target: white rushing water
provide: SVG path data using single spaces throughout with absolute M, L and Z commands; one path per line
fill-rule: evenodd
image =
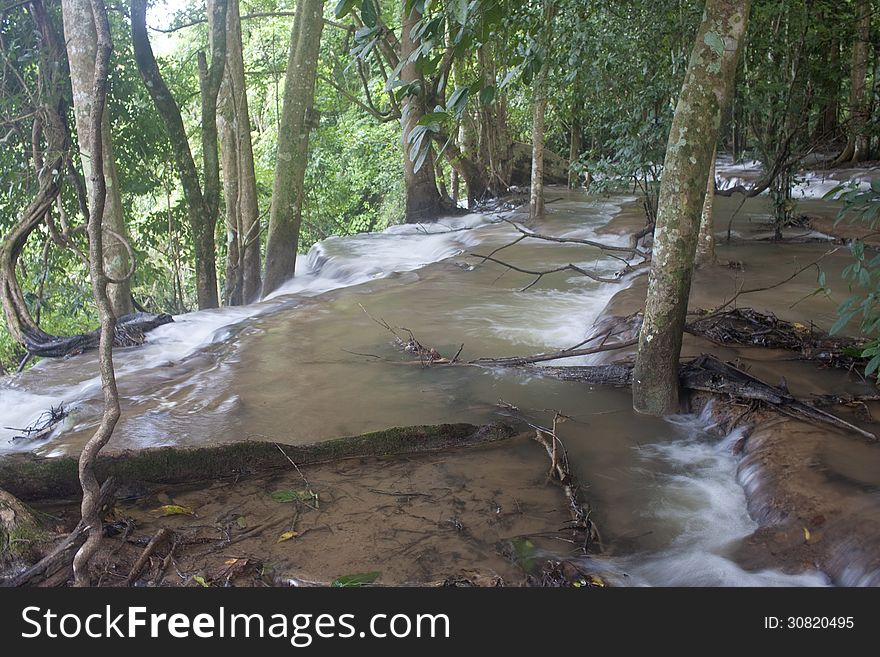
M 737 476 L 737 460 L 732 451 L 733 447 L 743 436 L 739 429 L 720 441 L 710 436 L 709 413 L 705 412 L 702 416 L 681 416 L 668 419 L 680 437 L 674 440 L 641 446 L 636 452 L 637 468 L 645 473 L 642 495 L 650 501 L 643 510 L 641 524 L 645 532 L 655 532 L 663 537 L 651 552 L 634 554 L 611 559 L 611 577 L 616 583 L 636 586 L 828 586 L 828 579 L 820 573 L 787 574 L 776 570 L 746 571 L 731 558 L 731 550 L 759 527 L 746 510 L 745 491 Z M 609 565 L 603 558 L 600 567 Z
M 153 368 L 184 359 L 198 351 L 227 338 L 231 328 L 272 310 L 293 299 L 314 297 L 327 292 L 357 285 L 399 272 L 411 271 L 459 254 L 479 241 L 471 229 L 498 221 L 500 216 L 471 214 L 444 220 L 438 223 L 394 226 L 380 233 L 372 233 L 343 238 L 332 237 L 314 245 L 307 255 L 297 258 L 297 276 L 262 302 L 244 306 L 194 312 L 174 317 L 174 322 L 158 328 L 147 334 L 145 346 L 115 352 L 117 379 L 123 380 L 149 367 Z M 43 443 L 11 440 L 25 427 L 29 426 L 50 408 L 62 402 L 69 408 L 75 408 L 79 400 L 94 395 L 101 385 L 94 363 L 78 369 L 53 360 L 43 360 L 23 377 L 8 377 L 0 381 L 0 453 L 33 449 Z M 23 384 L 21 379 L 38 379 L 39 386 Z M 64 375 L 55 379 L 52 374 L 62 370 Z

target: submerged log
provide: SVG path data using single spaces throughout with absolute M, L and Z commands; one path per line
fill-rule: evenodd
M 161 484 L 175 484 L 251 474 L 291 467 L 291 462 L 299 466 L 349 458 L 419 453 L 458 447 L 468 447 L 506 439 L 516 435 L 516 429 L 504 423 L 480 426 L 468 424 L 445 424 L 439 425 L 403 427 L 304 445 L 281 445 L 271 442 L 241 442 L 202 448 L 167 447 L 100 455 L 97 460 L 96 471 L 99 480 L 112 476 L 128 485 L 137 482 Z M 71 497 L 80 495 L 77 460 L 71 457 L 48 458 L 27 454 L 15 454 L 0 459 L 0 487 L 25 500 Z
M 90 332 L 67 337 L 49 336 L 43 333 L 35 334 L 25 331 L 21 341 L 29 354 L 42 357 L 62 357 L 79 354 L 89 350 L 97 349 L 100 338 L 100 328 Z M 114 346 L 119 347 L 137 346 L 143 343 L 147 332 L 174 321 L 168 314 L 132 313 L 118 319 L 115 333 Z

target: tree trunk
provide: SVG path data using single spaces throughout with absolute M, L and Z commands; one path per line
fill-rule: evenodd
M 65 40 L 68 57 L 78 144 L 87 191 L 91 194 L 91 161 L 88 155 L 91 151 L 90 132 L 87 126 L 93 100 L 92 91 L 97 40 L 90 0 L 63 0 L 62 7 Z M 124 216 L 112 141 L 110 137 L 110 121 L 108 112 L 104 112 L 101 126 L 107 195 L 103 219 L 104 233 L 104 255 L 106 272 L 111 278 L 119 280 L 125 278 L 131 265 L 126 247 L 112 233 L 127 238 Z M 113 311 L 118 318 L 133 311 L 129 281 L 109 285 L 108 293 Z
M 829 46 L 829 53 L 827 59 L 827 74 L 829 78 L 824 86 L 824 99 L 813 134 L 813 141 L 832 141 L 838 136 L 839 130 L 838 115 L 839 107 L 840 79 L 837 73 L 840 67 L 840 43 L 837 36 L 833 37 Z
M 304 181 L 308 156 L 309 131 L 313 122 L 314 92 L 321 35 L 323 27 L 323 0 L 300 0 L 297 6 L 292 30 L 277 148 L 277 155 L 267 242 L 265 273 L 262 289 L 263 297 L 274 291 L 294 275 L 304 200 Z
M 433 221 L 451 209 L 448 205 L 444 204 L 436 183 L 433 163 L 434 157 L 432 145 L 428 144 L 428 153 L 421 167 L 416 172 L 414 162 L 410 156 L 409 135 L 425 114 L 424 93 L 414 93 L 403 97 L 401 104 L 402 147 L 404 156 L 405 210 L 405 222 L 414 223 Z M 422 14 L 415 6 L 407 16 L 406 7 L 410 2 L 403 0 L 401 37 L 400 42 L 400 60 L 409 62 L 401 69 L 400 79 L 406 85 L 420 80 L 415 63 L 407 61 L 420 44 L 419 40 L 412 40 L 412 31 Z
M 716 151 L 713 151 L 705 197 L 701 214 L 700 226 L 695 261 L 695 266 L 711 265 L 716 263 L 714 231 L 714 215 L 713 215 L 715 192 Z
M 239 6 L 239 0 L 230 0 L 227 12 L 226 41 L 226 69 L 218 106 L 218 125 L 220 132 L 227 223 L 228 245 L 226 273 L 226 304 L 231 305 L 254 302 L 259 296 L 261 287 L 261 261 L 259 215 L 250 120 L 245 81 Z
M 707 0 L 686 76 L 676 108 L 668 142 L 662 177 L 647 298 L 633 378 L 633 404 L 636 411 L 659 415 L 679 412 L 678 366 L 701 215 L 713 150 L 717 141 L 721 116 L 730 99 L 734 83 L 738 53 L 746 29 L 750 0 Z
M 547 101 L 543 94 L 543 81 L 536 82 L 536 94 L 541 94 L 534 100 L 533 111 L 532 136 L 532 155 L 530 201 L 529 210 L 531 220 L 543 218 L 545 205 L 544 196 L 544 125 Z
M 547 98 L 546 85 L 549 72 L 550 56 L 550 45 L 552 41 L 552 18 L 554 10 L 553 0 L 544 0 L 544 8 L 545 20 L 542 31 L 542 42 L 544 54 L 543 62 L 534 82 L 533 117 L 532 128 L 532 154 L 530 200 L 529 210 L 531 220 L 543 218 L 544 214 L 544 145 L 545 117 L 547 105 Z
M 570 189 L 576 189 L 579 185 L 579 174 L 572 168 L 578 161 L 580 157 L 582 149 L 582 137 L 580 121 L 575 117 L 573 117 L 570 138 L 569 167 L 569 180 L 568 185 Z
M 864 161 L 868 156 L 868 137 L 866 132 L 868 120 L 868 103 L 866 89 L 871 23 L 871 0 L 858 0 L 855 5 L 856 19 L 856 28 L 852 51 L 850 82 L 850 125 L 848 129 L 848 141 L 844 150 L 835 161 L 834 165 Z
M 83 493 L 81 505 L 82 521 L 88 528 L 88 537 L 75 556 L 73 566 L 75 585 L 81 587 L 90 585 L 89 563 L 101 543 L 103 532 L 100 504 L 100 487 L 94 468 L 98 453 L 109 441 L 120 415 L 119 398 L 116 383 L 112 354 L 116 322 L 108 292 L 108 281 L 103 258 L 103 223 L 105 201 L 107 197 L 102 129 L 105 112 L 109 63 L 112 46 L 108 19 L 103 0 L 91 0 L 93 25 L 97 33 L 90 112 L 86 126 L 91 148 L 89 155 L 91 161 L 89 202 L 91 213 L 87 229 L 89 240 L 90 279 L 101 322 L 99 361 L 104 407 L 100 425 L 81 452 L 78 470 Z
M 216 256 L 214 246 L 214 230 L 216 223 L 216 214 L 212 216 L 210 207 L 202 191 L 196 166 L 190 149 L 186 132 L 177 103 L 161 76 L 148 36 L 145 19 L 147 0 L 131 0 L 131 24 L 134 53 L 140 74 L 168 133 L 172 153 L 180 179 L 187 207 L 188 218 L 194 242 L 197 296 L 199 309 L 219 307 L 216 268 Z

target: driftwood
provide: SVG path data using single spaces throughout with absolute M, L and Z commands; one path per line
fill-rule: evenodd
M 58 337 L 43 335 L 35 335 L 25 332 L 22 342 L 29 353 L 36 356 L 47 357 L 62 357 L 79 354 L 89 350 L 97 349 L 100 338 L 100 329 L 96 329 L 90 332 L 68 337 Z M 114 347 L 128 347 L 142 344 L 146 333 L 160 326 L 173 322 L 173 318 L 166 314 L 133 313 L 119 318 L 115 331 Z
M 834 367 L 849 368 L 865 360 L 859 356 L 865 341 L 844 337 L 832 337 L 813 326 L 807 326 L 782 320 L 771 314 L 765 314 L 748 308 L 711 313 L 693 320 L 685 329 L 690 333 L 705 337 L 719 344 L 738 344 L 799 352 L 803 358 L 818 361 Z
M 741 370 L 710 355 L 703 355 L 681 366 L 680 381 L 683 388 L 720 395 L 742 402 L 759 402 L 794 418 L 831 425 L 843 430 L 854 432 L 872 441 L 876 440 L 876 436 L 832 414 L 817 408 L 808 402 L 797 399 L 786 390 L 769 384 Z M 623 364 L 614 365 L 571 367 L 531 366 L 519 365 L 520 369 L 526 370 L 530 373 L 571 381 L 600 385 L 628 386 L 631 382 L 632 366 Z

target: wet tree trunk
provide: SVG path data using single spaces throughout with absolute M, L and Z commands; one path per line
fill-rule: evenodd
M 750 0 L 707 0 L 670 132 L 664 164 L 647 299 L 633 379 L 633 404 L 636 411 L 658 415 L 679 412 L 679 391 L 678 366 L 701 215 L 712 155 L 718 136 L 721 116 L 732 94 L 738 55 L 746 27 L 750 5 Z
M 405 219 L 407 223 L 415 223 L 433 221 L 450 209 L 443 201 L 436 182 L 433 163 L 434 157 L 433 148 L 429 143 L 427 155 L 421 167 L 416 170 L 409 147 L 409 136 L 426 112 L 424 93 L 414 93 L 403 97 L 401 105 L 402 147 L 404 156 L 405 210 Z M 400 43 L 400 61 L 407 60 L 420 45 L 420 41 L 412 39 L 412 30 L 423 14 L 414 6 L 408 15 L 405 8 L 412 3 L 402 0 L 402 23 Z M 401 69 L 400 78 L 404 84 L 414 83 L 420 79 L 414 62 L 409 62 Z M 469 192 L 469 198 L 473 195 Z
M 543 27 L 541 39 L 545 55 L 539 72 L 534 82 L 533 116 L 532 125 L 532 154 L 530 200 L 529 208 L 531 220 L 543 218 L 545 202 L 544 193 L 544 147 L 545 117 L 547 105 L 547 92 L 546 88 L 550 61 L 549 53 L 552 40 L 552 18 L 554 10 L 554 0 L 544 0 L 545 23 Z
M 78 142 L 87 192 L 91 194 L 91 161 L 88 155 L 91 151 L 90 132 L 87 127 L 93 101 L 92 92 L 97 39 L 90 0 L 63 0 L 62 5 L 64 32 L 69 65 Z M 127 237 L 117 172 L 110 135 L 109 113 L 104 112 L 101 126 L 107 195 L 103 217 L 104 235 L 104 255 L 106 272 L 111 278 L 119 280 L 125 278 L 131 265 L 127 249 L 113 234 Z M 119 284 L 109 284 L 108 293 L 113 311 L 118 318 L 132 312 L 130 284 L 126 281 Z
M 216 270 L 216 256 L 214 246 L 214 229 L 216 225 L 216 214 L 211 215 L 211 207 L 202 191 L 196 166 L 190 149 L 186 132 L 178 105 L 161 75 L 150 44 L 146 26 L 146 10 L 147 0 L 131 0 L 131 24 L 134 53 L 140 74 L 168 133 L 173 157 L 177 168 L 186 202 L 188 218 L 194 242 L 197 296 L 199 308 L 217 308 L 219 304 Z M 216 4 L 225 6 L 225 0 L 218 0 Z
M 226 38 L 226 68 L 218 105 L 218 126 L 220 133 L 228 241 L 226 275 L 226 305 L 236 305 L 253 302 L 259 297 L 261 286 L 261 262 L 259 216 L 252 141 L 250 131 L 250 120 L 245 81 L 239 6 L 239 0 L 230 0 L 227 13 Z
M 705 197 L 702 208 L 696 254 L 694 264 L 698 267 L 716 263 L 714 231 L 714 214 L 713 216 L 715 192 L 716 151 L 713 151 L 712 159 L 708 178 Z
M 868 156 L 868 138 L 866 132 L 869 110 L 866 89 L 871 23 L 871 4 L 869 0 L 858 0 L 855 5 L 856 19 L 856 27 L 852 49 L 850 81 L 850 124 L 848 128 L 848 141 L 844 150 L 835 161 L 834 165 L 864 161 Z
M 323 2 L 319 0 L 301 0 L 297 5 L 292 31 L 278 139 L 276 164 L 267 241 L 265 272 L 261 295 L 267 296 L 294 275 L 304 200 L 304 181 L 308 155 L 309 132 L 313 122 L 314 92 L 321 35 L 323 27 Z

